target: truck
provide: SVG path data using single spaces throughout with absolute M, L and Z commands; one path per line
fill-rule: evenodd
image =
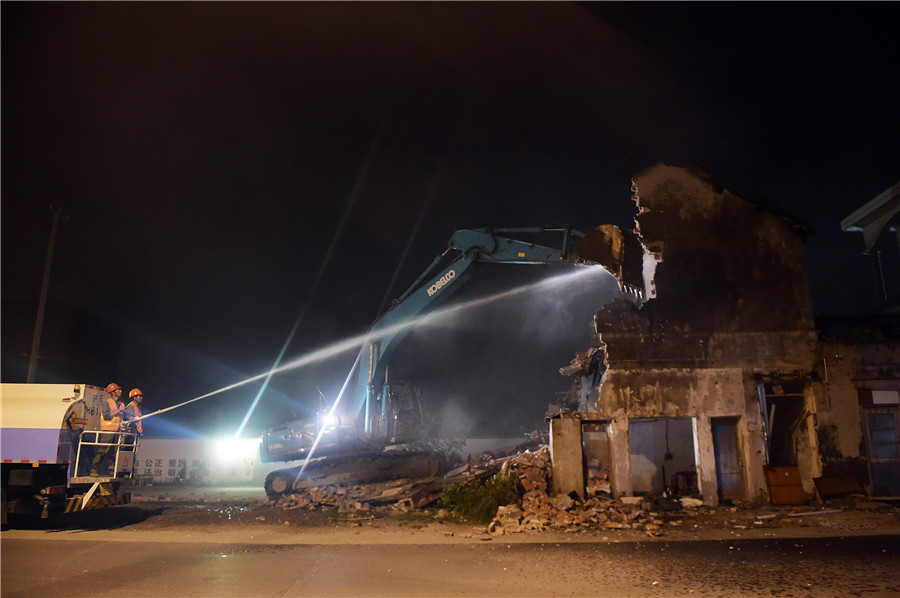
M 522 264 L 549 264 L 604 268 L 607 273 L 617 278 L 622 294 L 637 305 L 644 300 L 643 265 L 643 248 L 628 245 L 640 241 L 625 235 L 615 225 L 603 225 L 586 234 L 569 227 L 545 228 L 464 229 L 453 232 L 447 247 L 369 328 L 356 361 L 341 392 L 330 409 L 320 411 L 314 418 L 292 420 L 270 427 L 263 432 L 259 459 L 264 462 L 306 461 L 302 466 L 272 471 L 266 478 L 265 487 L 271 499 L 288 492 L 310 472 L 309 463 L 319 457 L 336 457 L 323 471 L 345 470 L 344 464 L 352 464 L 352 456 L 378 454 L 388 447 L 417 440 L 422 420 L 422 412 L 417 391 L 412 384 L 389 379 L 389 364 L 395 349 L 411 330 L 417 318 L 437 308 L 473 274 L 476 265 L 487 263 Z M 559 247 L 550 247 L 507 235 L 541 237 L 562 235 Z M 433 465 L 433 460 L 425 454 L 424 460 Z
M 72 512 L 130 502 L 130 491 L 139 444 L 138 435 L 127 431 L 100 433 L 100 409 L 107 395 L 104 388 L 83 384 L 31 384 L 1 383 L 0 388 L 0 471 L 2 482 L 2 523 L 6 527 L 9 515 L 40 516 L 44 518 L 55 512 Z M 113 462 L 108 471 L 91 477 L 90 470 L 95 451 L 104 446 L 109 446 L 108 459 Z

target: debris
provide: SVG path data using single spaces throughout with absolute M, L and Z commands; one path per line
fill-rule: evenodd
M 520 522 L 522 518 L 522 511 L 517 505 L 510 505 L 508 506 L 500 506 L 496 516 L 488 527 L 488 533 L 493 536 L 499 536 L 508 533 L 517 533 L 523 531 Z
M 451 484 L 482 484 L 500 473 L 518 478 L 521 493 L 519 504 L 501 505 L 486 528 L 479 528 L 486 540 L 508 534 L 554 530 L 572 532 L 589 529 L 602 530 L 636 530 L 652 536 L 662 535 L 664 528 L 682 528 L 682 520 L 669 521 L 666 515 L 660 516 L 652 503 L 641 497 L 623 497 L 616 499 L 610 495 L 608 478 L 605 472 L 600 476 L 588 478 L 589 489 L 584 500 L 573 494 L 551 495 L 552 468 L 548 444 L 531 443 L 530 447 L 514 454 L 497 457 L 486 455 L 450 471 L 443 476 L 409 477 L 366 483 L 351 483 L 349 479 L 339 480 L 332 476 L 329 484 L 308 483 L 277 499 L 275 507 L 283 510 L 298 509 L 336 508 L 354 521 L 371 518 L 378 513 L 394 511 L 404 512 L 436 504 L 444 489 Z M 662 511 L 671 512 L 702 507 L 703 501 L 693 498 L 671 499 Z M 450 513 L 445 507 L 436 512 L 438 517 L 447 517 Z
M 599 477 L 589 475 L 586 486 L 586 492 L 588 496 L 598 496 L 603 494 L 610 495 L 611 493 L 611 485 L 608 479 L 608 474 L 605 470 Z
M 559 374 L 566 376 L 576 376 L 585 375 L 591 370 L 591 362 L 593 355 L 598 349 L 594 347 L 590 347 L 585 353 L 576 352 L 576 356 L 570 363 L 570 365 L 559 369 Z
M 561 495 L 555 498 L 555 506 L 558 510 L 563 511 L 567 511 L 573 507 L 576 502 L 568 495 Z
M 837 509 L 829 509 L 831 510 L 809 511 L 805 512 L 789 513 L 788 516 L 791 517 L 797 517 L 817 515 L 835 513 L 842 512 Z
M 504 462 L 504 470 L 518 476 L 525 492 L 521 499 L 521 507 L 501 507 L 488 529 L 491 535 L 531 531 L 557 530 L 576 531 L 583 529 L 623 529 L 644 531 L 651 535 L 660 535 L 664 522 L 654 514 L 641 508 L 643 497 L 624 497 L 617 501 L 601 490 L 582 501 L 571 495 L 563 494 L 553 497 L 547 495 L 550 486 L 551 468 L 548 447 L 544 446 L 533 452 L 526 452 L 507 458 Z
M 847 475 L 825 476 L 812 479 L 822 501 L 849 496 L 866 494 L 865 488 L 860 482 L 857 476 L 851 474 Z

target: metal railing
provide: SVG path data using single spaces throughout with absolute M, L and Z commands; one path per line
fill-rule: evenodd
M 119 478 L 129 478 L 133 477 L 137 460 L 137 453 L 139 445 L 139 438 L 136 433 L 128 432 L 120 432 L 84 430 L 81 434 L 78 444 L 75 467 L 75 477 L 82 477 L 82 457 L 91 464 L 97 452 L 103 447 L 108 447 L 108 452 L 103 462 L 111 462 L 109 475 L 100 477 Z M 90 447 L 86 452 L 85 447 Z

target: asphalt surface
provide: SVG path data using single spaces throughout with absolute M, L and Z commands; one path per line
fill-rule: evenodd
M 900 596 L 900 536 L 723 541 L 518 543 L 495 541 L 472 544 L 374 544 L 363 541 L 343 545 L 308 543 L 292 544 L 252 544 L 218 540 L 213 533 L 203 541 L 148 541 L 135 531 L 114 540 L 96 540 L 67 533 L 39 538 L 2 538 L 2 592 L 4 597 L 63 596 L 129 597 L 158 596 L 656 596 Z
M 18 521 L 0 535 L 0 589 L 4 598 L 50 595 L 72 597 L 285 596 L 656 596 L 789 597 L 900 596 L 900 520 L 895 506 L 874 505 L 846 508 L 808 507 L 782 510 L 712 509 L 677 514 L 681 523 L 655 536 L 633 530 L 572 530 L 491 536 L 483 526 L 418 512 L 388 515 L 275 509 L 258 489 L 155 489 L 135 492 L 135 504 L 38 520 Z

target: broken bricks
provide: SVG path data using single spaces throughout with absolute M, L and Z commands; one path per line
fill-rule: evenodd
M 525 452 L 506 458 L 497 472 L 517 475 L 525 492 L 521 499 L 521 505 L 500 506 L 497 515 L 488 527 L 488 532 L 493 535 L 531 531 L 554 530 L 601 529 L 635 529 L 658 535 L 664 522 L 641 507 L 642 497 L 625 497 L 617 501 L 606 495 L 599 483 L 593 495 L 583 501 L 574 496 L 563 494 L 553 497 L 548 494 L 552 470 L 548 448 L 545 444 L 533 452 Z
M 558 530 L 604 529 L 640 530 L 653 535 L 659 535 L 664 522 L 642 507 L 641 497 L 623 497 L 616 501 L 600 486 L 584 500 L 565 494 L 550 496 L 552 469 L 548 445 L 539 445 L 533 451 L 527 450 L 510 456 L 473 462 L 449 472 L 444 477 L 405 478 L 373 483 L 349 485 L 337 484 L 299 488 L 294 493 L 281 496 L 275 503 L 276 507 L 285 510 L 295 509 L 338 508 L 347 512 L 374 511 L 406 511 L 435 504 L 444 487 L 451 483 L 481 483 L 495 474 L 516 475 L 524 491 L 519 504 L 500 506 L 487 531 L 493 536 L 531 531 Z M 685 506 L 696 506 L 687 500 Z

